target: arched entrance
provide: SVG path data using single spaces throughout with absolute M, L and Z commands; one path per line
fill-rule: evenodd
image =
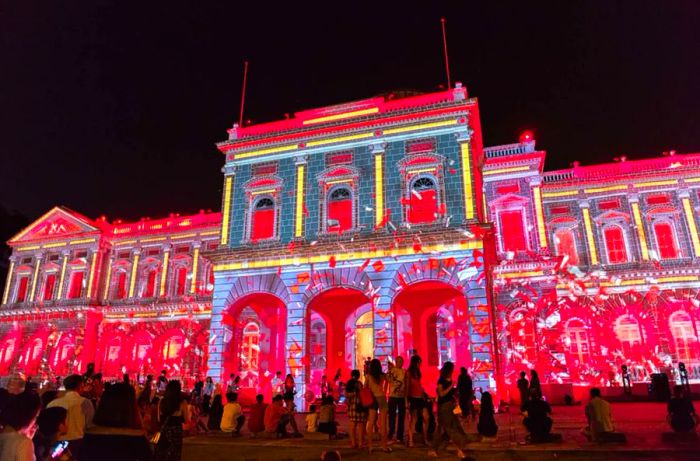
M 271 373 L 285 370 L 286 315 L 286 307 L 283 301 L 275 295 L 263 292 L 249 294 L 238 299 L 231 305 L 223 319 L 225 330 L 224 342 L 226 346 L 224 357 L 224 377 L 232 373 L 241 376 L 241 385 L 245 388 L 257 388 L 260 383 L 260 378 L 267 370 Z
M 439 368 L 447 361 L 452 361 L 458 366 L 471 366 L 471 358 L 469 350 L 469 335 L 466 298 L 460 289 L 445 282 L 436 280 L 426 280 L 404 286 L 394 298 L 392 308 L 394 313 L 396 334 L 398 339 L 396 354 L 407 358 L 415 354 L 420 355 L 423 361 L 423 372 L 426 376 L 426 382 L 431 382 L 436 379 Z
M 330 381 L 340 369 L 344 379 L 348 378 L 350 370 L 356 367 L 357 343 L 358 339 L 363 345 L 363 352 L 373 356 L 373 344 L 366 345 L 366 337 L 373 337 L 371 301 L 364 292 L 356 288 L 334 287 L 321 292 L 312 298 L 308 304 L 307 315 L 307 348 L 309 359 L 309 381 L 313 388 L 320 384 L 321 378 L 325 374 Z
M 61 376 L 68 375 L 71 368 L 71 361 L 74 355 L 75 347 L 75 339 L 71 333 L 63 333 L 53 350 L 51 362 L 51 368 L 54 374 Z

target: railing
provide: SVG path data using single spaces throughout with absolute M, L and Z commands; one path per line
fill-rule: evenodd
M 530 153 L 535 152 L 535 144 L 534 140 L 529 142 L 488 147 L 484 148 L 484 155 L 488 158 L 497 158 L 506 156 Z
M 560 171 L 548 173 L 543 173 L 543 181 L 546 183 L 554 182 L 563 181 L 574 179 L 574 174 L 572 169 L 567 171 Z

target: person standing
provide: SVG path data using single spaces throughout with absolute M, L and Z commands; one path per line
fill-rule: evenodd
M 166 370 L 162 370 L 160 375 L 157 381 L 156 388 L 156 392 L 160 395 L 164 394 L 167 386 L 168 385 L 167 374 Z
M 473 385 L 472 380 L 465 367 L 461 367 L 459 378 L 458 376 L 457 389 L 460 409 L 463 417 L 468 419 L 472 413 L 473 389 Z
M 383 451 L 387 453 L 393 451 L 388 446 L 387 432 L 388 414 L 388 403 L 386 395 L 388 386 L 388 382 L 384 373 L 379 359 L 372 359 L 369 365 L 365 385 L 368 386 L 374 397 L 374 405 L 370 407 L 368 427 L 369 427 L 368 442 L 369 453 L 373 452 L 373 436 L 375 428 L 375 424 L 378 420 L 382 447 Z
M 530 373 L 530 387 L 529 389 L 531 398 L 534 394 L 538 398 L 542 398 L 542 393 L 540 380 L 538 374 L 533 368 Z
M 66 391 L 63 397 L 54 400 L 47 405 L 47 408 L 57 407 L 61 407 L 66 409 L 68 413 L 66 434 L 62 435 L 58 440 L 64 440 L 69 442 L 69 448 L 73 456 L 79 457 L 80 448 L 84 435 L 86 429 L 92 426 L 95 409 L 92 402 L 80 395 L 83 379 L 80 375 L 74 374 L 65 378 L 63 383 Z
M 457 446 L 458 450 L 457 454 L 460 459 L 466 456 L 463 450 L 467 442 L 466 435 L 454 412 L 456 406 L 455 401 L 455 390 L 453 386 L 452 376 L 454 371 L 454 364 L 450 361 L 445 362 L 440 371 L 440 376 L 437 385 L 438 425 L 438 429 L 433 436 L 433 449 L 429 451 L 428 456 L 433 457 L 438 457 L 438 451 L 443 443 L 443 431 Z
M 525 411 L 525 407 L 529 399 L 529 382 L 526 376 L 527 376 L 525 371 L 520 371 L 520 377 L 517 381 L 517 387 L 519 392 L 521 405 L 520 406 L 521 412 Z
M 182 396 L 181 382 L 172 379 L 166 386 L 164 395 L 159 404 L 158 418 L 161 428 L 161 435 L 156 447 L 154 460 L 158 461 L 180 461 L 182 452 L 183 424 L 189 424 L 189 417 L 188 404 Z
M 38 395 L 32 391 L 27 391 L 11 396 L 5 405 L 0 416 L 0 423 L 4 426 L 0 434 L 0 460 L 23 461 L 35 461 L 35 454 L 32 439 L 37 429 L 36 421 L 41 409 L 41 401 Z
M 409 366 L 407 371 L 408 383 L 407 387 L 409 407 L 409 427 L 408 431 L 409 447 L 414 447 L 414 435 L 416 431 L 416 426 L 419 419 L 422 420 L 422 425 L 423 443 L 427 445 L 428 441 L 429 413 L 426 406 L 425 393 L 421 380 L 422 378 L 420 367 L 422 361 L 419 355 L 413 355 L 410 360 Z
M 359 395 L 362 388 L 362 384 L 360 380 L 360 370 L 354 369 L 351 373 L 351 379 L 347 382 L 345 390 L 346 394 L 347 413 L 349 422 L 349 426 L 348 430 L 350 437 L 351 448 L 362 448 L 364 444 L 368 411 L 361 405 Z
M 282 371 L 277 371 L 274 378 L 271 381 L 272 393 L 272 397 L 283 394 L 284 381 L 282 378 Z
M 498 430 L 494 415 L 495 413 L 493 401 L 491 394 L 485 391 L 482 395 L 477 426 L 477 430 L 480 435 L 484 437 L 496 437 Z
M 397 442 L 403 443 L 404 439 L 404 428 L 406 413 L 406 403 L 408 395 L 407 372 L 403 368 L 404 360 L 402 356 L 397 356 L 395 365 L 389 371 L 387 376 L 389 384 L 388 419 L 389 426 L 388 435 L 388 439 L 392 440 L 395 433 Z

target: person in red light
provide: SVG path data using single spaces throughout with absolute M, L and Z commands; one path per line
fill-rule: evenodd
M 290 425 L 293 431 L 292 436 L 297 437 L 303 437 L 299 431 L 295 421 L 293 412 L 283 406 L 283 398 L 280 394 L 273 398 L 272 404 L 265 409 L 264 420 L 265 431 L 270 434 L 273 434 L 279 437 L 288 437 L 287 426 Z

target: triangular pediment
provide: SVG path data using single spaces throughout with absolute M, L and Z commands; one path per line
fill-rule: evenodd
M 55 239 L 99 231 L 92 221 L 76 212 L 63 207 L 54 207 L 26 228 L 9 240 L 10 244 L 33 241 L 51 239 Z

